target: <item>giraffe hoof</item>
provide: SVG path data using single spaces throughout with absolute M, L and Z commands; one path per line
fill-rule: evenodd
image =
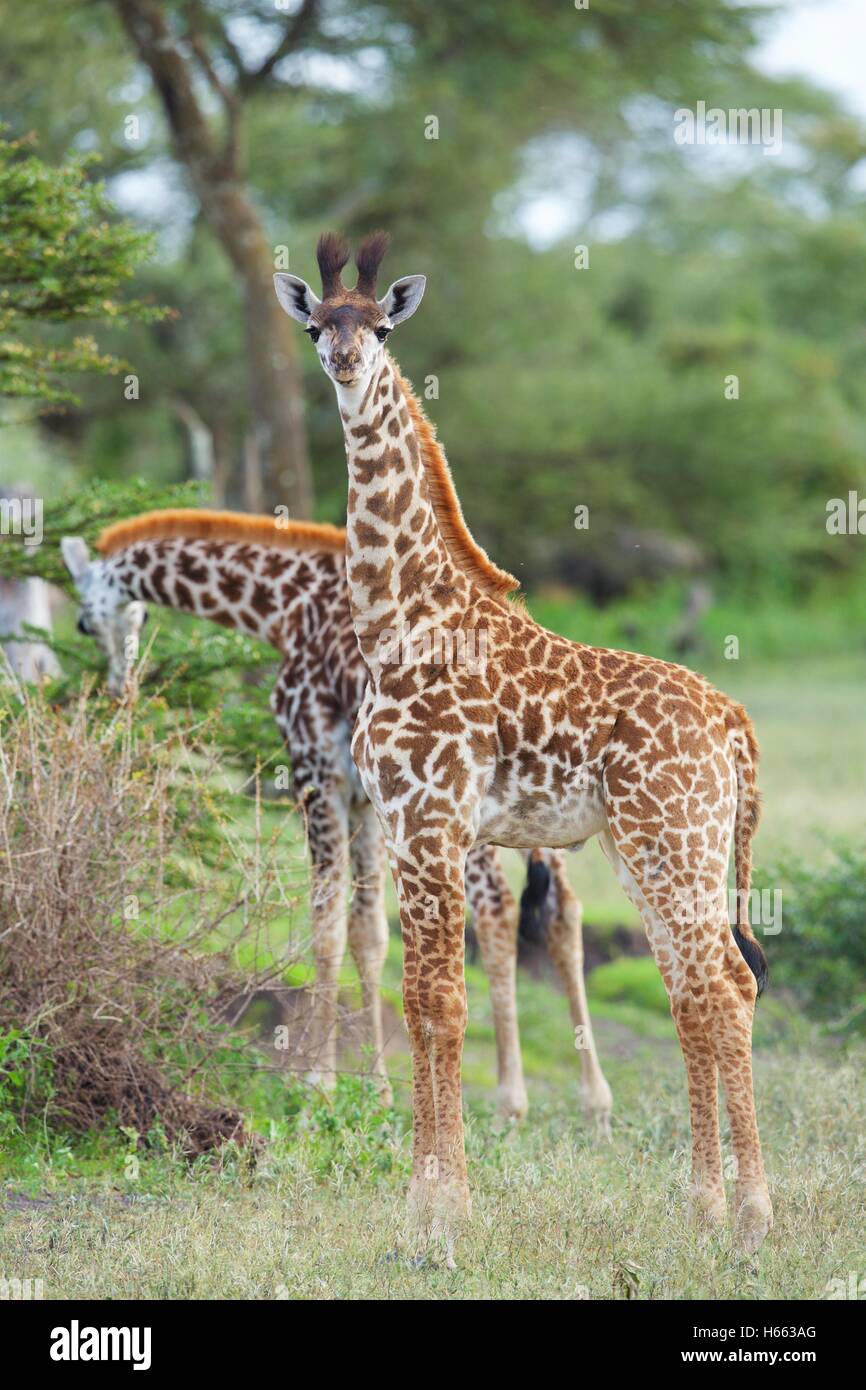
M 529 1105 L 526 1089 L 524 1085 L 502 1085 L 497 1089 L 496 1100 L 497 1111 L 501 1118 L 508 1121 L 520 1122 L 525 1119 L 528 1113 Z
M 724 1192 L 716 1192 L 704 1189 L 695 1191 L 690 1194 L 688 1207 L 690 1223 L 700 1230 L 707 1231 L 716 1230 L 725 1223 L 727 1212 L 726 1200 Z
M 588 1123 L 600 1137 L 608 1141 L 612 1139 L 611 1121 L 613 1100 L 609 1087 L 605 1083 L 590 1087 L 585 1085 L 580 1089 L 584 1113 Z
M 430 1234 L 430 1243 L 444 1248 L 446 1269 L 456 1269 L 454 1254 L 456 1242 L 471 1218 L 471 1203 L 467 1184 L 459 1179 L 440 1181 L 434 1200 L 433 1216 Z
M 591 1113 L 590 1118 L 596 1132 L 601 1138 L 607 1142 L 612 1142 L 613 1134 L 612 1136 L 611 1110 L 604 1110 Z
M 746 1256 L 753 1255 L 760 1247 L 772 1227 L 773 1221 L 772 1205 L 768 1196 L 758 1193 L 746 1195 L 738 1204 L 737 1211 L 734 1243 L 738 1252 Z

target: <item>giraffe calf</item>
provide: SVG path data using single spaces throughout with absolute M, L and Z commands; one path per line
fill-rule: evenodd
M 718 1124 L 718 1078 L 723 1081 L 737 1168 L 735 1203 L 737 1241 L 747 1252 L 757 1248 L 773 1222 L 753 1102 L 751 1036 L 754 1003 L 767 968 L 746 916 L 752 837 L 757 821 L 757 741 L 746 711 L 692 671 L 646 656 L 570 642 L 542 628 L 512 597 L 519 583 L 490 560 L 466 526 L 447 460 L 419 401 L 386 346 L 394 330 L 417 310 L 426 289 L 424 275 L 403 276 L 378 297 L 377 275 L 389 241 L 381 232 L 363 240 L 357 252 L 358 283 L 351 289 L 341 279 L 351 253 L 344 238 L 328 232 L 316 246 L 323 295 L 293 274 L 276 274 L 275 291 L 286 312 L 303 325 L 334 388 L 348 461 L 346 559 L 352 624 L 370 676 L 353 735 L 352 754 L 383 829 L 400 902 L 404 955 L 404 1001 L 413 1054 L 414 1148 L 409 1208 L 420 1229 L 444 1239 L 448 1258 L 470 1206 L 461 1103 L 461 1060 L 466 1011 L 463 947 L 464 866 L 474 845 L 572 847 L 598 836 L 620 882 L 637 906 L 667 991 L 684 1053 L 693 1131 L 692 1198 L 701 1217 L 720 1219 L 725 1202 Z M 735 932 L 727 918 L 727 872 L 732 843 L 740 908 Z M 414 635 L 410 650 L 397 663 L 384 637 L 397 631 Z M 484 660 L 472 663 L 439 655 L 484 646 Z

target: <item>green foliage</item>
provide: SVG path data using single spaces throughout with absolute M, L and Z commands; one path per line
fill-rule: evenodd
M 783 931 L 764 942 L 771 964 L 771 983 L 792 991 L 808 1016 L 826 1024 L 833 1033 L 866 1032 L 866 849 L 860 844 L 838 844 L 832 861 L 816 870 L 800 861 L 782 863 L 774 872 L 760 874 L 756 887 L 782 891 Z
M 676 638 L 680 630 L 688 587 L 684 581 L 634 585 L 633 591 L 599 608 L 580 592 L 542 588 L 528 595 L 527 604 L 532 616 L 542 625 L 570 639 L 592 645 L 642 651 L 704 671 L 725 688 L 735 668 L 725 645 L 732 634 L 739 640 L 739 657 L 744 664 L 763 669 L 766 663 L 798 660 L 813 663 L 825 655 L 866 653 L 866 586 L 856 572 L 851 583 L 834 578 L 816 585 L 809 598 L 798 601 L 794 594 L 766 583 L 757 588 L 744 583 L 716 585 L 716 600 L 696 625 L 693 648 L 685 654 L 677 650 Z
M 404 1141 L 404 1127 L 391 1110 L 383 1108 L 376 1085 L 369 1077 L 340 1076 L 333 1096 L 326 1096 L 299 1082 L 287 1084 L 281 1077 L 280 1088 L 284 1120 L 273 1124 L 272 1138 L 282 1137 L 291 1143 L 299 1158 L 321 1180 L 336 1180 L 341 1186 L 348 1179 L 375 1180 L 406 1170 L 408 1149 Z
M 61 557 L 60 542 L 64 536 L 80 535 L 92 549 L 99 534 L 108 525 L 146 510 L 202 504 L 201 485 L 191 482 L 160 487 L 140 477 L 122 481 L 90 480 L 84 486 L 68 487 L 42 499 L 42 526 L 43 542 L 39 547 L 25 545 L 13 537 L 0 537 L 0 578 L 10 579 L 39 577 L 74 594 L 74 587 Z
M 70 344 L 33 333 L 32 326 L 94 320 L 121 324 L 132 318 L 152 322 L 165 317 L 168 310 L 117 296 L 120 285 L 132 276 L 136 267 L 152 250 L 152 239 L 129 224 L 117 221 L 102 185 L 88 180 L 93 157 L 74 157 L 55 169 L 28 150 L 34 140 L 0 140 L 0 381 L 0 396 L 37 398 L 52 404 L 76 402 L 78 397 L 63 383 L 67 375 L 91 372 L 114 374 L 124 369 L 123 361 L 100 352 L 92 336 L 76 336 Z
M 670 1015 L 670 1002 L 654 959 L 647 957 L 623 957 L 598 966 L 590 974 L 588 984 L 591 997 L 607 1003 L 620 1002 L 665 1015 Z
M 49 1051 L 43 1040 L 29 1035 L 17 1028 L 0 1029 L 0 1138 L 5 1142 L 20 1131 L 18 1119 L 25 1093 L 29 1089 L 47 1097 L 51 1094 L 51 1064 Z

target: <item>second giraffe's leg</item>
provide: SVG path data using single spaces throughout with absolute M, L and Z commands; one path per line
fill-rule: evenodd
M 464 1143 L 461 1077 L 463 1042 L 467 1018 L 464 972 L 464 866 L 467 846 L 456 844 L 445 830 L 431 830 L 391 848 L 392 864 L 399 900 L 404 952 L 404 1008 L 413 1061 L 413 1167 L 409 1198 L 410 1223 L 416 1232 L 444 1242 L 449 1267 L 453 1265 L 453 1247 L 470 1210 Z
M 367 1023 L 372 1071 L 378 1082 L 383 1102 L 390 1106 L 392 1097 L 385 1061 L 380 985 L 388 944 L 388 928 L 385 905 L 385 884 L 386 862 L 384 842 L 374 808 L 368 803 L 351 816 L 352 833 L 350 843 L 352 890 L 348 927 L 349 946 L 361 983 L 364 1016 Z
M 518 909 L 501 867 L 497 850 L 491 846 L 479 846 L 470 851 L 466 864 L 466 893 L 489 985 L 496 1038 L 498 1075 L 497 1108 L 507 1118 L 522 1120 L 528 1111 L 528 1100 L 523 1072 L 518 1026 L 516 994 L 516 972 Z
M 555 891 L 557 905 L 548 928 L 548 949 L 567 994 L 575 1036 L 575 1044 L 581 1063 L 581 1092 L 585 1112 L 589 1120 L 596 1124 L 601 1134 L 609 1138 L 611 1132 L 612 1094 L 598 1059 L 585 988 L 582 925 L 582 906 L 568 881 L 565 857 L 559 852 L 549 852 L 548 862 Z
M 312 942 L 316 974 L 314 989 L 313 1033 L 313 1067 L 308 1076 L 309 1080 L 327 1090 L 333 1089 L 336 1082 L 338 990 L 338 978 L 345 951 L 347 931 L 348 816 L 339 785 L 324 782 L 313 790 L 304 803 L 308 841 L 312 863 L 311 902 Z

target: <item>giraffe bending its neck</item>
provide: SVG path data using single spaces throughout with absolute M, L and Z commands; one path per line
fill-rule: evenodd
M 151 512 L 108 528 L 97 543 L 102 556 L 93 562 L 79 538 L 65 538 L 62 552 L 81 595 L 80 628 L 95 637 L 109 658 L 109 685 L 121 694 L 134 659 L 136 639 L 148 601 L 208 618 L 270 642 L 283 657 L 272 699 L 276 721 L 290 753 L 295 798 L 303 806 L 314 877 L 311 905 L 316 969 L 315 1080 L 328 1088 L 335 1081 L 337 982 L 347 939 L 359 973 L 376 1076 L 387 1091 L 379 987 L 388 936 L 384 908 L 384 849 L 376 817 L 364 793 L 349 751 L 351 733 L 368 679 L 352 625 L 345 571 L 345 532 L 333 527 L 302 524 L 278 525 L 273 518 L 190 510 Z M 466 861 L 466 891 L 491 988 L 499 1070 L 498 1104 L 505 1116 L 522 1118 L 527 1108 L 516 1015 L 515 980 L 518 911 L 494 850 L 480 846 Z M 585 1108 L 605 1133 L 608 1129 L 612 1097 L 596 1057 L 584 992 L 580 906 L 568 883 L 562 855 L 547 853 L 551 882 L 547 940 L 584 1043 L 580 1051 Z M 345 908 L 348 876 L 353 891 L 347 920 Z
M 353 755 L 384 830 L 398 891 L 405 950 L 404 1004 L 413 1050 L 415 1128 L 410 1210 L 424 1233 L 443 1235 L 449 1250 L 469 1207 L 459 1081 L 466 1006 L 463 976 L 463 864 L 473 844 L 574 846 L 596 835 L 641 916 L 668 992 L 686 1063 L 693 1135 L 692 1206 L 701 1217 L 718 1222 L 726 1208 L 717 1116 L 717 1075 L 724 1083 L 737 1166 L 736 1211 L 738 1240 L 749 1251 L 759 1246 L 772 1219 L 756 1123 L 751 1070 L 751 1016 L 766 967 L 746 914 L 751 837 L 757 820 L 756 739 L 746 711 L 689 670 L 643 656 L 582 646 L 545 631 L 506 596 L 514 582 L 487 560 L 462 521 L 444 458 L 415 398 L 382 345 L 393 327 L 416 309 L 425 285 L 421 276 L 398 281 L 377 301 L 370 267 L 385 254 L 381 237 L 361 246 L 359 286 L 348 292 L 339 277 L 349 249 L 330 235 L 319 242 L 323 298 L 294 276 L 277 276 L 277 294 L 287 311 L 304 323 L 336 388 L 348 459 L 347 563 L 352 616 L 371 675 L 353 737 Z M 740 906 L 735 934 L 727 915 L 727 865 L 734 838 Z M 457 653 L 484 633 L 485 660 L 467 664 Z M 395 656 L 390 633 L 405 625 L 418 641 Z

